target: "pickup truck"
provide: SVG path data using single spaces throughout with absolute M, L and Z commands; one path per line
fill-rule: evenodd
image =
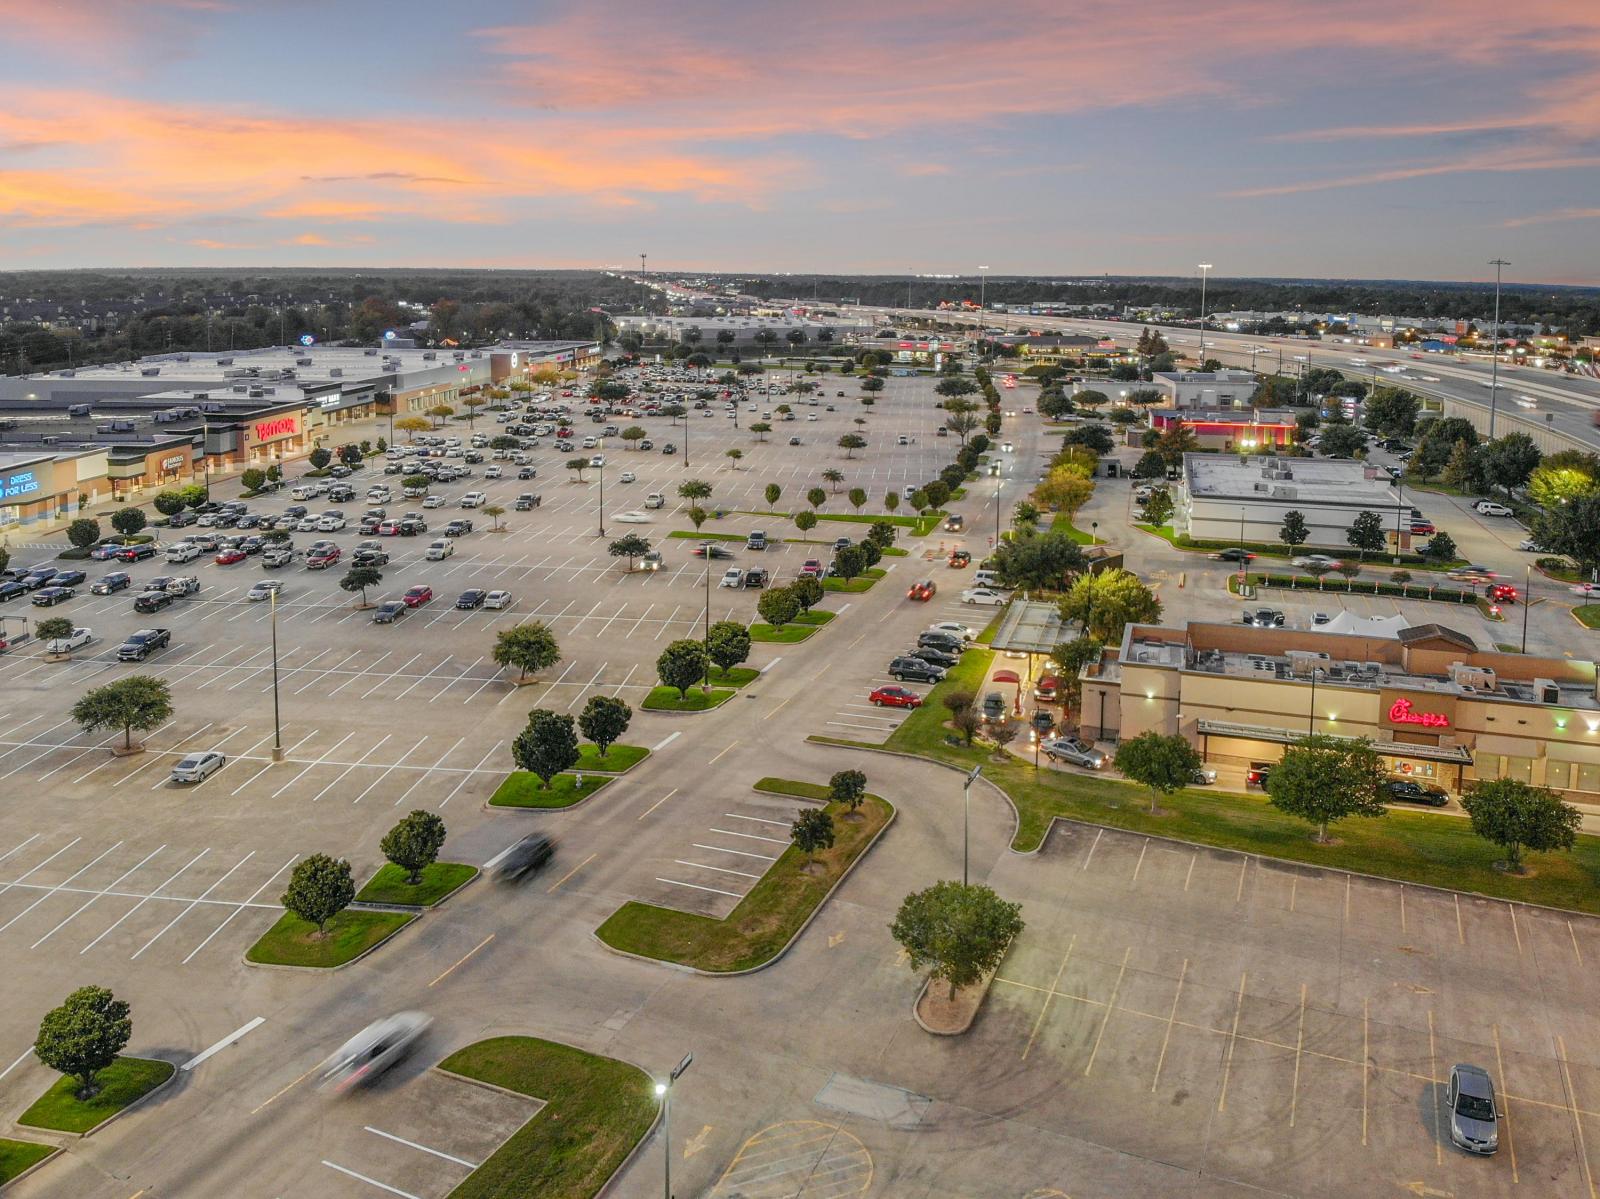
M 132 633 L 118 649 L 117 656 L 120 661 L 144 661 L 153 651 L 170 646 L 170 630 L 163 628 L 140 630 Z

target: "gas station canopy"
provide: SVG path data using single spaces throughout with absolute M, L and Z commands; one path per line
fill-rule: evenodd
M 1062 642 L 1072 640 L 1072 634 L 1061 621 L 1057 605 L 1053 603 L 1025 601 L 1014 601 L 1007 608 L 991 644 L 995 650 L 1043 654 L 1049 654 Z

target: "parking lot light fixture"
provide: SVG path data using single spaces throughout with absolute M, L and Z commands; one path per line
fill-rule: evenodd
M 970 789 L 972 784 L 981 774 L 981 766 L 974 766 L 965 778 L 963 786 L 963 863 L 962 882 L 964 887 L 968 885 L 969 863 Z
M 693 1059 L 692 1054 L 687 1054 L 664 1082 L 657 1082 L 654 1087 L 654 1092 L 661 1101 L 662 1111 L 664 1160 L 664 1199 L 672 1199 L 671 1174 L 670 1109 L 670 1094 L 672 1086 L 690 1066 Z
M 274 742 L 272 757 L 275 762 L 281 762 L 285 756 L 282 744 L 279 696 L 279 677 L 277 635 L 277 590 L 275 589 L 269 594 L 271 635 Z
M 600 460 L 599 473 L 599 530 L 598 535 L 603 538 L 606 534 L 604 516 L 604 471 L 605 467 L 604 448 L 604 438 L 597 440 L 597 456 Z

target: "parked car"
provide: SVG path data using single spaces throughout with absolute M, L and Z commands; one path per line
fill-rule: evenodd
M 767 547 L 767 537 L 764 531 L 751 531 L 746 538 L 746 549 L 754 551 L 765 551 Z
M 130 563 L 154 557 L 156 553 L 155 545 L 148 543 L 125 545 L 119 549 L 115 556 L 117 560 Z
M 936 584 L 931 580 L 921 580 L 911 585 L 906 594 L 908 599 L 921 602 L 926 602 L 932 599 L 937 590 Z
M 402 601 L 391 600 L 380 603 L 374 611 L 372 619 L 374 623 L 385 624 L 392 623 L 408 609 L 409 605 Z
M 1001 592 L 986 587 L 976 587 L 963 590 L 960 597 L 962 603 L 968 604 L 994 606 L 1002 605 L 1008 602 L 1008 596 Z
M 1495 1153 L 1498 1147 L 1497 1110 L 1493 1083 L 1488 1073 L 1480 1067 L 1460 1062 L 1452 1067 L 1447 1093 L 1447 1100 L 1450 1113 L 1450 1133 L 1452 1141 L 1457 1147 L 1474 1154 L 1487 1155 Z
M 247 554 L 241 549 L 235 546 L 230 546 L 217 553 L 214 560 L 217 565 L 232 565 L 246 560 Z
M 919 658 L 923 661 L 946 670 L 952 668 L 959 663 L 959 656 L 938 648 L 929 646 L 925 647 L 917 647 L 902 656 Z
M 1380 798 L 1387 802 L 1418 804 L 1433 807 L 1445 807 L 1448 803 L 1448 795 L 1443 789 L 1423 785 L 1413 780 L 1406 779 L 1388 780 L 1380 786 Z
M 1259 627 L 1283 627 L 1285 622 L 1285 616 L 1282 611 L 1270 608 L 1263 607 L 1244 613 L 1242 619 L 1243 623 Z
M 918 647 L 930 647 L 944 650 L 948 652 L 958 654 L 966 648 L 965 643 L 959 638 L 950 633 L 937 631 L 928 631 L 919 635 L 917 642 Z
M 923 700 L 919 695 L 901 687 L 885 686 L 875 689 L 869 696 L 869 701 L 876 706 L 882 707 L 889 706 L 913 709 L 922 706 Z
M 267 568 L 274 568 L 284 566 L 292 562 L 294 555 L 293 546 L 282 545 L 269 548 L 264 551 L 262 557 L 262 565 Z
M 484 599 L 484 607 L 490 609 L 504 609 L 512 604 L 514 598 L 510 590 L 496 589 L 488 592 Z
M 1475 510 L 1482 515 L 1498 517 L 1508 517 L 1513 515 L 1513 510 L 1504 504 L 1488 500 L 1480 500 L 1474 506 Z
M 821 579 L 823 575 L 823 568 L 819 559 L 813 558 L 808 558 L 803 563 L 798 573 L 800 578 L 814 578 Z
M 639 510 L 626 510 L 613 515 L 613 520 L 618 523 L 638 524 L 645 523 L 651 523 L 653 519 L 647 512 Z
M 68 636 L 49 640 L 45 646 L 45 652 L 52 654 L 63 654 L 88 645 L 93 638 L 92 629 L 81 627 L 74 627 L 72 631 Z
M 71 599 L 76 595 L 74 588 L 55 585 L 53 579 L 51 585 L 38 590 L 32 595 L 31 602 L 33 606 L 42 607 L 50 607 Z
M 455 603 L 455 607 L 460 610 L 474 610 L 483 606 L 488 593 L 484 589 L 472 588 L 462 592 Z
M 1246 782 L 1248 786 L 1255 786 L 1265 790 L 1274 764 L 1269 762 L 1251 762 L 1246 773 Z
M 414 608 L 430 602 L 433 597 L 431 587 L 424 585 L 418 585 L 410 588 L 403 594 L 402 601 L 407 607 Z
M 739 588 L 743 586 L 744 574 L 742 568 L 732 567 L 727 569 L 719 582 L 718 586 L 728 588 Z
M 751 568 L 745 571 L 743 586 L 748 589 L 759 589 L 767 586 L 769 579 L 769 573 L 763 568 Z
M 664 508 L 665 498 L 662 493 L 650 493 L 646 498 L 644 506 L 647 510 Z
M 1057 739 L 1043 743 L 1040 748 L 1052 762 L 1058 761 L 1093 770 L 1103 769 L 1107 763 L 1106 754 L 1077 738 L 1068 737 Z
M 889 663 L 887 671 L 891 676 L 902 682 L 913 680 L 930 683 L 941 682 L 947 673 L 944 669 L 917 658 L 909 657 L 896 657 Z
M 132 576 L 124 572 L 113 572 L 103 576 L 90 586 L 90 593 L 94 595 L 108 595 L 127 588 L 132 584 Z
M 165 590 L 158 591 L 148 591 L 136 596 L 133 605 L 136 612 L 143 614 L 150 614 L 161 610 L 171 605 L 174 601 L 175 597 Z
M 283 585 L 281 579 L 260 580 L 252 586 L 245 596 L 246 600 L 252 602 L 261 602 L 269 600 L 275 595 L 281 594 Z
M 318 570 L 325 569 L 337 563 L 341 557 L 341 550 L 338 546 L 325 545 L 314 547 L 306 556 L 306 569 L 311 570 Z
M 425 559 L 431 561 L 440 561 L 454 554 L 454 543 L 448 539 L 440 539 L 432 542 L 425 552 Z
M 118 649 L 118 659 L 122 661 L 144 661 L 153 651 L 170 646 L 170 630 L 158 628 L 139 630 L 131 634 Z M 155 593 L 162 597 L 169 604 L 172 598 L 164 593 Z
M 203 751 L 188 754 L 175 764 L 171 771 L 170 778 L 172 782 L 186 784 L 202 782 L 213 773 L 222 768 L 226 760 L 224 755 L 215 751 Z
M 944 634 L 958 639 L 963 642 L 971 642 L 977 637 L 977 630 L 971 626 L 957 621 L 943 621 L 930 626 L 926 632 Z

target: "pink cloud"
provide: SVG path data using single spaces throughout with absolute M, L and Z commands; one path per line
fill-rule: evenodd
M 1600 207 L 1570 207 L 1543 213 L 1508 219 L 1503 223 L 1505 227 L 1512 228 L 1549 223 L 1600 219 Z

